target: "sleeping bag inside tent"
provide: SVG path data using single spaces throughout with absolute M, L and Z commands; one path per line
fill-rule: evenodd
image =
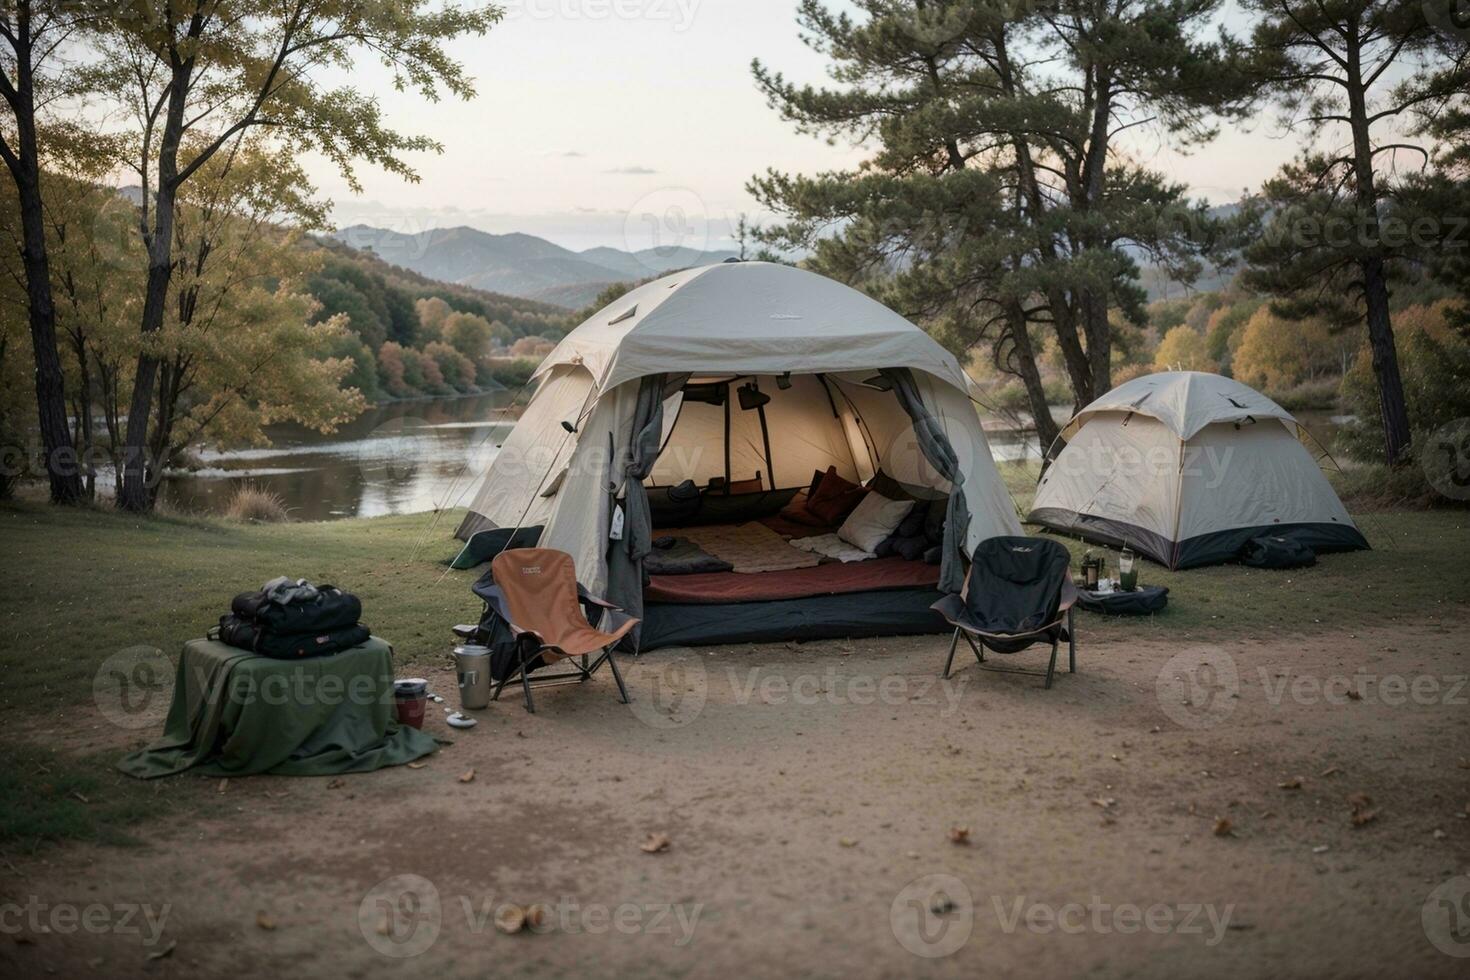
M 1199 372 L 1165 372 L 1128 381 L 1084 408 L 1064 428 L 1058 443 L 1066 443 L 1045 465 L 1028 521 L 1105 545 L 1128 547 L 1174 570 L 1233 561 L 1254 537 L 1285 537 L 1318 553 L 1369 548 L 1305 444 L 1310 437 L 1289 412 L 1250 387 L 1219 375 Z
M 822 276 L 776 263 L 730 262 L 678 272 L 633 290 L 570 332 L 538 368 L 529 405 L 491 461 L 458 534 L 472 560 L 532 542 L 572 554 L 581 583 L 644 621 L 632 639 L 642 650 L 664 645 L 938 632 L 947 627 L 928 605 L 963 581 L 965 556 L 985 537 L 1021 533 L 1016 513 L 995 467 L 958 361 L 923 331 L 864 294 Z

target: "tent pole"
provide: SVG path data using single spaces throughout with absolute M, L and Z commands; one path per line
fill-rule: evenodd
M 768 490 L 776 490 L 776 484 L 774 476 L 772 452 L 765 410 L 764 405 L 759 405 L 757 410 L 761 428 L 766 463 L 767 475 L 769 482 Z
M 731 477 L 731 435 L 730 382 L 727 382 L 725 387 L 724 408 L 724 467 L 725 493 L 728 495 Z

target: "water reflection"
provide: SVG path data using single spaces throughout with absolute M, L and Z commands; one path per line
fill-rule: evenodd
M 419 512 L 466 503 L 511 426 L 510 391 L 465 398 L 391 404 L 374 409 L 328 436 L 293 425 L 272 426 L 268 430 L 272 447 L 200 453 L 201 469 L 167 476 L 163 488 L 165 500 L 188 511 L 221 512 L 238 486 L 249 483 L 282 495 L 296 520 L 324 520 Z

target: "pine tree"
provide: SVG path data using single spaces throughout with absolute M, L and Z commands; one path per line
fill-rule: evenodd
M 1260 17 L 1254 36 L 1259 77 L 1279 100 L 1288 126 L 1304 130 L 1329 149 L 1310 149 L 1265 185 L 1265 203 L 1272 213 L 1264 234 L 1245 252 L 1249 266 L 1243 279 L 1246 286 L 1275 295 L 1274 311 L 1294 319 L 1325 315 L 1338 329 L 1365 322 L 1378 386 L 1385 458 L 1391 466 L 1408 461 L 1410 426 L 1391 321 L 1390 280 L 1421 250 L 1408 232 L 1407 213 L 1395 210 L 1396 186 L 1391 174 L 1401 164 L 1416 168 L 1430 160 L 1424 141 L 1408 142 L 1393 133 L 1395 124 L 1439 96 L 1419 86 L 1393 85 L 1394 76 L 1405 69 L 1421 68 L 1434 59 L 1438 36 L 1429 16 L 1434 0 L 1249 0 L 1246 6 Z
M 1024 381 L 1042 440 L 1054 433 L 1035 360 L 1037 342 L 1051 332 L 1061 350 L 1077 407 L 1111 388 L 1112 333 L 1108 309 L 1119 306 L 1136 323 L 1145 319 L 1133 252 L 1143 252 L 1185 281 L 1199 274 L 1199 258 L 1214 249 L 1219 230 L 1182 188 L 1131 161 L 1117 143 L 1121 131 L 1151 124 L 1184 145 L 1212 139 L 1214 114 L 1231 111 L 1245 91 L 1237 53 L 1229 38 L 1212 44 L 1197 39 L 1218 8 L 1216 0 L 1045 2 L 1018 12 L 1006 3 L 862 0 L 863 20 L 832 12 L 819 0 L 803 0 L 799 15 L 806 42 L 831 60 L 829 87 L 796 86 L 756 61 L 754 75 L 771 104 L 802 131 L 877 147 L 859 171 L 800 177 L 771 173 L 751 181 L 752 193 L 788 220 L 764 235 L 776 244 L 813 248 L 815 265 L 884 293 L 903 312 L 928 317 L 957 350 L 986 342 L 997 365 Z

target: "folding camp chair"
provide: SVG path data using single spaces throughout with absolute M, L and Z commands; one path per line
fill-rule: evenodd
M 624 615 L 618 607 L 588 593 L 576 580 L 572 556 L 554 549 L 528 548 L 502 551 L 491 563 L 492 584 L 478 583 L 474 590 L 509 629 L 515 643 L 515 659 L 495 685 L 491 700 L 497 700 L 507 682 L 520 678 L 527 711 L 535 713 L 531 685 L 588 680 L 605 661 L 611 669 L 623 703 L 630 701 L 612 649 L 640 620 Z M 532 670 L 563 660 L 570 661 L 573 670 L 532 676 Z M 612 627 L 611 633 L 592 626 L 582 604 L 601 611 L 600 619 Z M 598 654 L 589 665 L 589 655 Z
M 1002 536 L 985 540 L 976 549 L 961 594 L 946 596 L 931 607 L 955 627 L 943 676 L 949 678 L 958 642 L 962 636 L 972 648 L 982 669 L 1044 676 L 1042 671 L 990 665 L 985 660 L 985 649 L 1004 654 L 1015 654 L 1039 642 L 1051 642 L 1051 659 L 1045 673 L 1045 688 L 1051 688 L 1061 639 L 1069 643 L 1069 672 L 1076 673 L 1076 647 L 1072 608 L 1079 595 L 1070 577 L 1068 552 L 1060 543 L 1043 538 Z

